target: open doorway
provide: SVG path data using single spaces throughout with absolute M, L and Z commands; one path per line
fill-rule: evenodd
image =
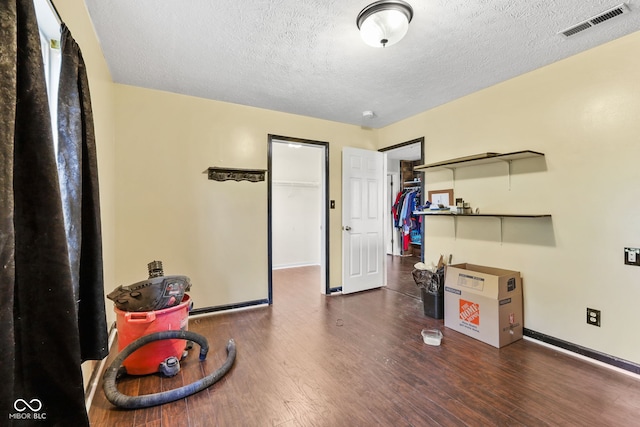
M 269 135 L 268 162 L 268 231 L 269 301 L 273 299 L 272 293 L 274 277 L 301 272 L 314 277 L 309 286 L 317 286 L 320 293 L 329 293 L 328 238 L 328 208 L 328 143 L 273 135 Z
M 418 298 L 421 297 L 419 288 L 415 285 L 411 273 L 414 264 L 423 259 L 423 245 L 424 233 L 421 218 L 411 216 L 412 206 L 418 207 L 424 204 L 424 191 L 423 173 L 413 171 L 414 166 L 424 164 L 424 137 L 379 150 L 385 154 L 384 162 L 386 174 L 385 197 L 385 243 L 387 255 L 386 264 L 387 271 L 386 280 L 387 288 Z

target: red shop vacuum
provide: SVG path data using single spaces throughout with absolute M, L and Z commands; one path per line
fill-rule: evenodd
M 106 296 L 115 303 L 116 323 L 118 334 L 118 354 L 104 375 L 103 387 L 107 398 L 111 403 L 121 408 L 132 409 L 154 406 L 177 400 L 205 389 L 220 379 L 229 371 L 235 360 L 236 352 L 234 339 L 229 339 L 227 346 L 227 359 L 221 367 L 206 377 L 191 384 L 176 389 L 154 394 L 138 396 L 128 396 L 119 392 L 116 385 L 116 380 L 124 375 L 145 375 L 159 373 L 168 377 L 176 375 L 180 369 L 180 361 L 186 357 L 194 341 L 200 345 L 200 361 L 205 359 L 209 348 L 207 340 L 201 335 L 188 331 L 188 316 L 193 304 L 186 292 L 190 290 L 191 284 L 189 277 L 179 275 L 165 276 L 161 261 L 154 261 L 148 264 L 149 279 L 126 286 L 120 286 Z

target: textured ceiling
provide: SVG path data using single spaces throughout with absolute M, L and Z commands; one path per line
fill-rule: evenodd
M 372 1 L 364 0 L 108 0 L 85 0 L 115 82 L 375 128 L 383 127 L 421 112 L 636 31 L 640 30 L 640 0 L 631 0 L 626 3 L 631 11 L 569 38 L 556 33 L 621 3 L 609 0 L 409 0 L 414 9 L 414 17 L 406 37 L 396 45 L 382 49 L 369 47 L 361 40 L 355 22 L 358 12 Z M 375 111 L 375 117 L 367 120 L 362 114 L 366 110 Z

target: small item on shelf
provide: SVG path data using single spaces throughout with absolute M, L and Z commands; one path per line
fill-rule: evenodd
M 442 204 L 439 204 L 431 203 L 429 207 L 429 210 L 433 210 L 448 211 L 450 210 L 450 208 Z
M 473 211 L 471 207 L 469 202 L 465 202 L 462 198 L 457 198 L 456 201 L 456 208 L 454 213 L 461 214 L 473 214 Z

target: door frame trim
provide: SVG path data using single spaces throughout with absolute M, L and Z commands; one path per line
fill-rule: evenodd
M 377 151 L 384 153 L 413 144 L 420 143 L 420 160 L 421 164 L 425 164 L 425 137 L 424 136 L 417 138 L 401 143 L 382 148 Z M 421 179 L 421 186 L 422 194 L 425 195 L 425 179 Z M 421 229 L 421 241 L 424 242 L 425 240 L 425 229 L 424 225 Z M 424 260 L 424 243 L 421 247 L 420 254 L 421 252 L 420 261 Z M 384 170 L 385 178 L 388 172 L 386 169 L 386 161 L 385 163 Z M 385 272 L 385 281 L 386 279 L 386 270 Z
M 418 143 L 422 144 L 421 145 L 421 161 L 425 162 L 424 161 L 424 150 L 425 136 L 417 138 L 401 143 L 378 149 L 380 150 L 377 151 L 385 153 L 384 152 L 393 150 Z
M 268 222 L 268 234 L 267 238 L 268 248 L 268 304 L 273 304 L 273 252 L 272 207 L 272 165 L 273 145 L 274 141 L 288 142 L 297 144 L 319 146 L 324 149 L 324 183 L 325 195 L 324 199 L 325 233 L 324 262 L 325 266 L 325 293 L 329 294 L 335 290 L 330 287 L 330 225 L 329 176 L 329 142 L 320 141 L 270 134 L 268 134 L 267 173 L 267 192 L 268 204 L 267 208 Z

